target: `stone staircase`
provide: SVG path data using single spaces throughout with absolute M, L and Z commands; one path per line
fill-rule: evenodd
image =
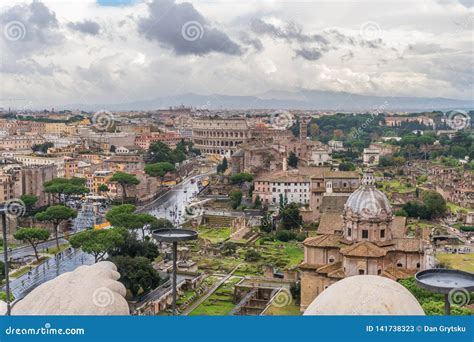
M 206 215 L 203 217 L 203 221 L 202 223 L 208 226 L 215 227 L 230 227 L 232 222 L 235 218 L 235 217 L 224 216 L 214 215 Z

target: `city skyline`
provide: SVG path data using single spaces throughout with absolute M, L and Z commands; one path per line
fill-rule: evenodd
M 0 67 L 3 83 L 1 98 L 2 107 L 31 108 L 61 106 L 80 103 L 89 104 L 124 103 L 185 94 L 259 96 L 281 90 L 286 98 L 302 90 L 344 92 L 372 96 L 393 96 L 438 97 L 472 100 L 472 23 L 473 7 L 466 1 L 433 1 L 405 2 L 300 2 L 264 1 L 236 6 L 228 1 L 206 1 L 177 2 L 170 0 L 156 0 L 147 3 L 140 1 L 86 1 L 76 2 L 46 1 L 3 3 L 0 8 L 2 60 Z

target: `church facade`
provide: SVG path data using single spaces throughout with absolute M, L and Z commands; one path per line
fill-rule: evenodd
M 330 285 L 346 277 L 363 274 L 384 276 L 396 280 L 408 277 L 420 270 L 425 268 L 425 245 L 422 239 L 407 237 L 405 233 L 405 223 L 404 218 L 394 217 L 391 206 L 385 194 L 376 188 L 373 173 L 369 171 L 364 174 L 359 188 L 348 197 L 342 213 L 342 220 L 335 220 L 331 228 L 323 231 L 318 229 L 318 236 L 307 238 L 304 242 L 304 262 L 300 264 L 301 276 L 301 311 L 304 311 L 315 298 Z

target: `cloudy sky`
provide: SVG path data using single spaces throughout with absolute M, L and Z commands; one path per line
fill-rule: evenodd
M 33 107 L 43 105 L 62 105 L 72 103 L 120 103 L 185 93 L 241 95 L 256 95 L 271 91 L 296 91 L 300 88 L 351 92 L 360 94 L 441 97 L 473 99 L 473 35 L 474 13 L 473 0 L 321 1 L 279 1 L 193 0 L 186 2 L 171 0 L 141 1 L 137 0 L 15 1 L 2 0 L 0 5 L 1 105 L 14 107 L 28 103 Z

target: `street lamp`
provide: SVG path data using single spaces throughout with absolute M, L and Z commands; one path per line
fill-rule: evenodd
M 176 305 L 177 283 L 177 245 L 179 241 L 184 241 L 193 240 L 197 239 L 198 234 L 196 231 L 187 229 L 178 229 L 171 227 L 170 228 L 154 230 L 152 233 L 154 239 L 159 242 L 172 242 L 173 246 L 173 263 L 172 284 L 173 298 L 172 305 L 172 309 L 173 315 L 176 315 Z
M 4 204 L 0 206 L 0 214 L 2 223 L 2 227 L 4 255 L 4 267 L 6 286 L 5 285 L 6 293 L 6 298 L 7 310 L 6 315 L 9 316 L 11 315 L 10 293 L 9 274 L 9 262 L 8 257 L 7 234 L 7 226 L 6 217 L 8 213 L 8 207 Z

